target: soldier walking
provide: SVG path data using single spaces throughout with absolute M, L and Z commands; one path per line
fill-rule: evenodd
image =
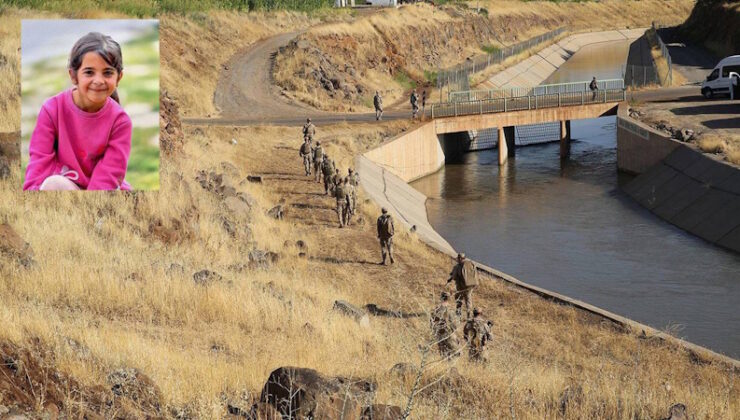
M 311 122 L 311 118 L 307 118 L 306 124 L 304 124 L 303 129 L 303 134 L 304 138 L 308 138 L 310 143 L 311 142 L 312 142 L 315 135 L 315 125 Z
M 315 180 L 320 183 L 321 181 L 321 166 L 323 161 L 323 157 L 324 153 L 321 147 L 321 143 L 317 140 L 316 146 L 313 150 L 313 159 L 315 176 Z
M 410 101 L 412 108 L 412 119 L 415 119 L 417 115 L 419 109 L 418 102 L 418 96 L 415 89 L 414 89 L 411 94 Z
M 382 106 L 383 106 L 382 102 L 382 98 L 378 91 L 376 91 L 373 100 L 376 116 L 376 121 L 380 120 L 382 117 L 383 111 Z
M 357 188 L 359 188 L 359 173 L 353 172 L 353 168 L 349 168 L 348 172 L 348 176 L 351 184 L 353 188 L 352 189 L 352 203 L 351 214 L 354 215 L 356 211 L 357 197 Z
M 311 176 L 311 160 L 312 154 L 310 141 L 308 137 L 304 137 L 304 142 L 301 146 L 299 154 L 302 158 L 306 176 Z
M 347 192 L 345 188 L 345 184 L 346 183 L 342 182 L 334 187 L 334 196 L 336 200 L 336 210 L 338 215 L 339 225 L 340 228 L 343 228 L 345 223 L 345 217 L 344 212 L 346 208 L 347 196 Z
M 381 266 L 386 264 L 386 256 L 390 257 L 390 264 L 394 263 L 393 253 L 392 238 L 394 234 L 394 225 L 393 220 L 386 208 L 382 208 L 382 213 L 377 220 L 377 231 L 380 242 L 382 258 Z
M 447 281 L 446 285 L 454 280 L 456 288 L 455 296 L 456 304 L 456 312 L 460 317 L 462 306 L 464 301 L 466 309 L 466 319 L 470 318 L 470 310 L 473 305 L 472 300 L 472 291 L 478 283 L 477 276 L 477 271 L 473 262 L 466 259 L 465 254 L 459 253 L 457 257 L 457 263 L 453 268 Z
M 448 359 L 459 356 L 460 352 L 458 339 L 456 334 L 457 326 L 457 319 L 449 305 L 449 294 L 446 292 L 442 292 L 440 298 L 440 304 L 433 310 L 430 320 L 430 324 L 441 355 Z
M 347 199 L 346 200 L 345 207 L 344 211 L 345 225 L 349 226 L 354 207 L 354 201 L 355 189 L 350 180 L 349 176 L 344 178 L 344 186 Z
M 325 195 L 327 195 L 333 190 L 331 182 L 331 178 L 335 170 L 333 161 L 330 160 L 327 155 L 324 155 L 324 159 L 323 161 L 321 170 L 322 170 L 323 179 L 325 190 Z
M 470 361 L 484 361 L 486 360 L 483 354 L 486 344 L 492 340 L 491 331 L 492 322 L 483 319 L 481 310 L 474 308 L 473 311 L 473 318 L 466 322 L 463 329 L 464 339 L 468 344 Z

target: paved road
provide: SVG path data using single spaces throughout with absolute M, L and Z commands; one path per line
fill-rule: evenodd
M 674 70 L 679 72 L 687 79 L 688 83 L 699 83 L 704 80 L 719 61 L 719 59 L 705 49 L 697 46 L 686 40 L 676 31 L 671 28 L 659 29 L 659 34 L 668 47 L 671 57 Z

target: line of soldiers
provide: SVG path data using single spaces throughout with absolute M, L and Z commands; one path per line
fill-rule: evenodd
M 376 91 L 373 100 L 373 105 L 374 103 L 376 122 L 382 119 L 383 111 L 383 106 L 382 97 L 378 91 Z M 419 96 L 416 91 L 416 89 L 413 89 L 410 95 L 410 101 L 412 109 L 412 119 L 416 119 L 419 111 Z M 424 115 L 427 96 L 426 90 L 423 90 L 421 96 L 421 108 L 422 116 Z
M 335 163 L 321 147 L 321 143 L 317 139 L 315 148 L 311 144 L 316 132 L 315 126 L 308 117 L 303 129 L 304 143 L 300 147 L 299 154 L 303 160 L 305 175 L 309 177 L 312 173 L 312 163 L 315 182 L 324 184 L 325 195 L 331 194 L 336 200 L 336 209 L 338 216 L 340 229 L 350 224 L 351 218 L 356 212 L 357 194 L 356 190 L 360 181 L 358 173 L 349 168 L 347 177 L 342 177 Z
M 457 263 L 453 268 L 445 286 L 454 280 L 456 288 L 455 296 L 456 306 L 454 313 L 449 304 L 450 294 L 445 291 L 440 294 L 441 303 L 432 312 L 430 323 L 441 355 L 449 359 L 459 356 L 461 351 L 458 335 L 459 325 L 462 320 L 462 307 L 464 302 L 466 308 L 465 321 L 462 328 L 463 338 L 467 344 L 469 359 L 475 361 L 485 361 L 484 352 L 485 347 L 492 339 L 491 330 L 492 322 L 484 319 L 482 311 L 478 308 L 473 308 L 471 318 L 472 296 L 472 291 L 478 284 L 476 268 L 472 261 L 466 259 L 463 253 L 457 255 Z
M 461 351 L 457 335 L 462 316 L 462 308 L 465 304 L 465 322 L 462 329 L 464 339 L 467 343 L 469 351 L 469 358 L 474 361 L 486 361 L 483 352 L 487 343 L 492 340 L 491 331 L 492 322 L 483 319 L 481 310 L 473 307 L 472 292 L 478 284 L 477 269 L 472 261 L 466 259 L 465 254 L 460 253 L 446 283 L 445 288 L 454 280 L 455 288 L 454 296 L 456 304 L 454 313 L 449 304 L 450 295 L 445 291 L 440 294 L 441 303 L 431 314 L 430 325 L 435 335 L 440 353 L 448 359 L 459 356 Z M 323 182 L 326 196 L 331 193 L 336 200 L 336 208 L 340 228 L 350 224 L 351 218 L 355 213 L 357 200 L 356 189 L 359 184 L 359 174 L 349 168 L 347 177 L 342 177 L 335 164 L 322 149 L 320 142 L 316 140 L 316 147 L 310 146 L 317 130 L 309 117 L 303 128 L 304 142 L 301 146 L 299 154 L 303 159 L 306 176 L 311 176 L 311 162 L 316 182 Z M 393 265 L 393 237 L 395 233 L 393 218 L 386 208 L 381 208 L 381 214 L 377 220 L 377 235 L 380 242 L 382 259 L 381 264 L 385 265 L 388 258 Z M 380 100 L 380 114 L 375 115 L 379 119 L 382 114 L 382 100 Z M 415 90 L 412 94 L 412 105 L 416 94 Z M 415 106 L 414 117 L 419 108 Z M 379 104 L 376 100 L 376 111 Z M 377 91 L 376 98 L 380 98 Z

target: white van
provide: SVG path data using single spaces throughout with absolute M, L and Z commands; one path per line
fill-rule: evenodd
M 727 94 L 729 95 L 732 84 L 730 77 L 730 72 L 740 73 L 740 55 L 735 55 L 724 58 L 720 61 L 701 85 L 701 92 L 708 100 L 717 94 Z

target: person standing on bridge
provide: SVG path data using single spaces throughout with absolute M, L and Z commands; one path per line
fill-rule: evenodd
M 376 117 L 376 121 L 378 121 L 382 119 L 383 109 L 382 98 L 378 91 L 376 91 L 375 94 L 373 101 L 375 110 Z
M 592 101 L 595 101 L 597 96 L 598 89 L 598 85 L 595 75 L 590 83 L 589 87 L 592 92 Z
M 412 119 L 415 119 L 417 115 L 419 109 L 418 102 L 418 96 L 415 89 L 411 92 L 410 101 L 412 108 Z
M 458 316 L 461 316 L 462 305 L 464 300 L 466 310 L 466 319 L 470 318 L 470 312 L 473 305 L 472 300 L 472 291 L 478 283 L 477 276 L 477 270 L 472 261 L 467 260 L 464 253 L 459 253 L 457 257 L 457 264 L 453 268 L 447 281 L 446 285 L 454 280 L 456 288 L 455 298 L 456 302 L 456 311 Z
M 306 124 L 304 124 L 303 129 L 303 134 L 304 138 L 308 136 L 309 142 L 312 142 L 315 135 L 315 130 L 316 132 L 315 125 L 311 122 L 311 118 L 307 118 Z

